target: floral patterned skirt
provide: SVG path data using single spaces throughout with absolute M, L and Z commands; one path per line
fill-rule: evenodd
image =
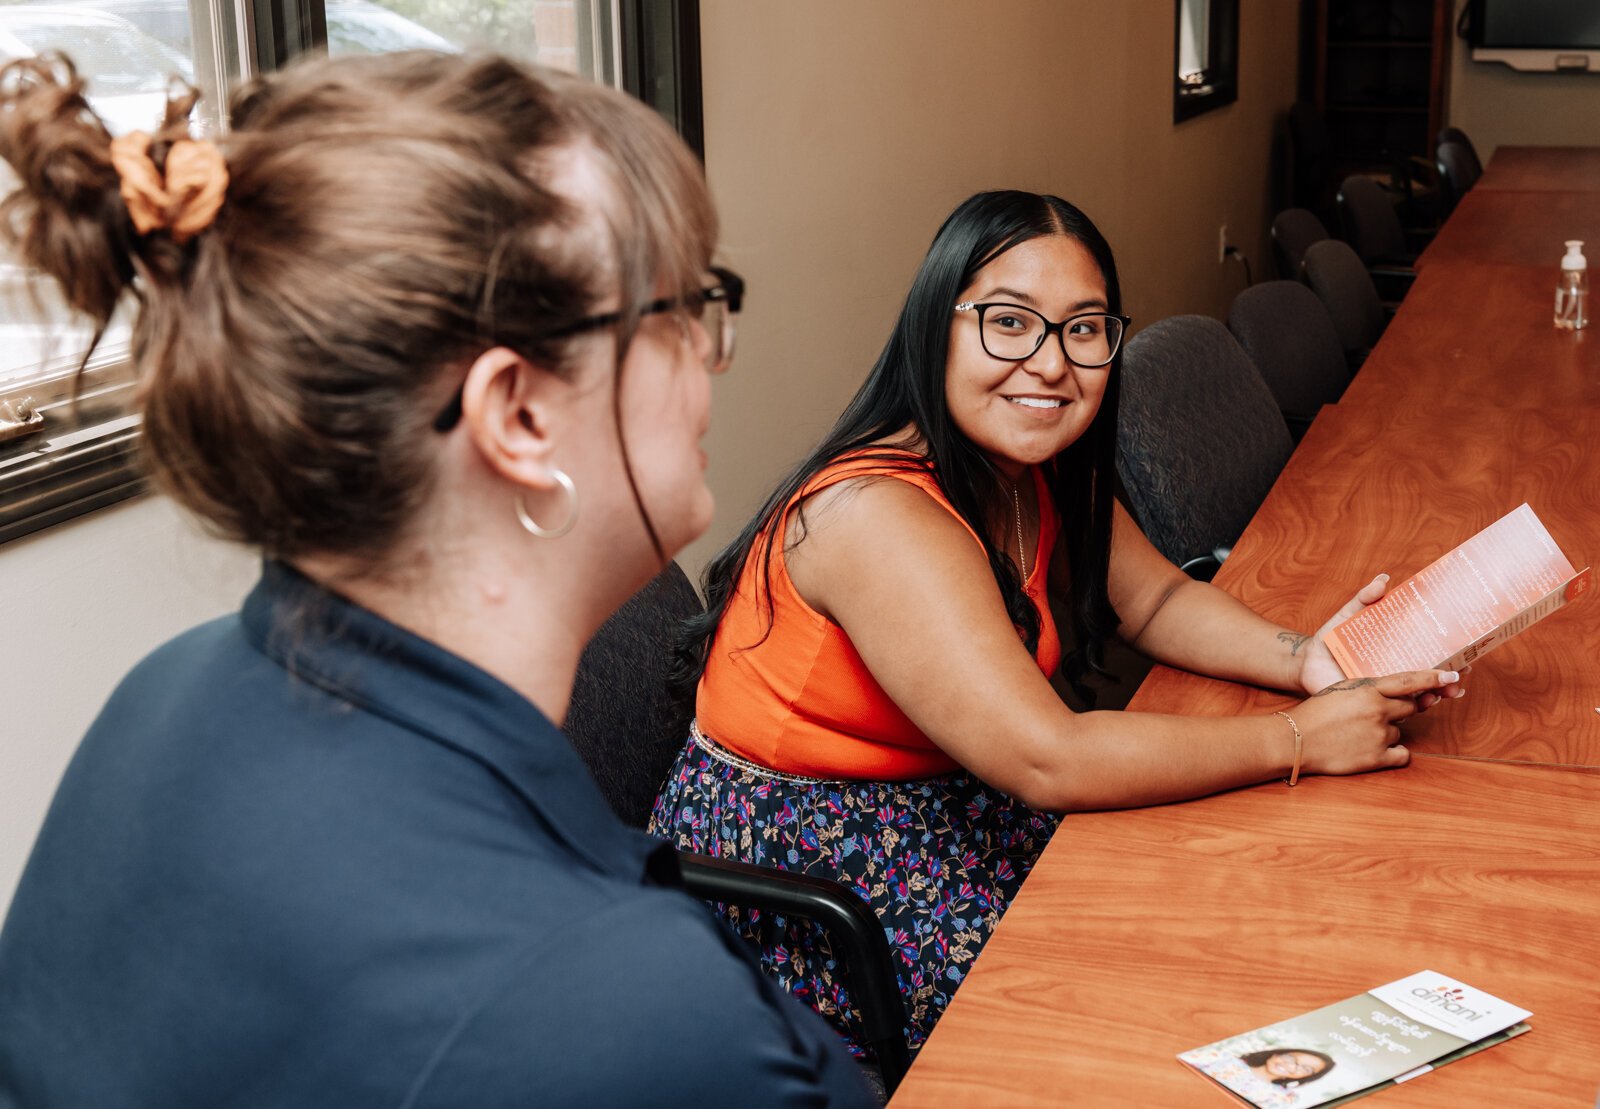
M 877 913 L 890 943 L 909 1020 L 905 1038 L 913 1050 L 923 1043 L 1055 829 L 1056 817 L 1035 811 L 966 773 L 909 781 L 823 781 L 787 776 L 745 761 L 694 731 L 665 782 L 650 821 L 650 830 L 685 850 L 795 871 L 842 882 L 857 892 Z M 814 1007 L 840 1031 L 857 1055 L 864 1055 L 857 1016 L 825 934 L 815 924 L 759 911 L 722 907 L 728 922 L 758 948 L 762 967 L 797 998 Z

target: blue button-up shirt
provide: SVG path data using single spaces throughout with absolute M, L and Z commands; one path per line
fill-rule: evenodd
M 865 1104 L 866 1087 L 832 1031 L 766 980 L 702 905 L 673 887 L 677 867 L 668 847 L 617 822 L 564 736 L 524 697 L 470 663 L 326 592 L 284 566 L 270 565 L 240 614 L 196 628 L 151 654 L 117 688 L 66 771 L 0 936 L 0 1105 L 79 1107 L 248 1105 L 298 1107 L 751 1104 Z

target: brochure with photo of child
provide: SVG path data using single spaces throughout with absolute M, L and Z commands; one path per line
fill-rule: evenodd
M 1579 597 L 1588 589 L 1590 570 L 1575 571 L 1530 506 L 1525 503 L 1391 590 L 1380 600 L 1332 629 L 1323 639 L 1346 677 L 1357 678 L 1424 669 L 1458 670 Z
M 1315 1011 L 1180 1054 L 1177 1058 L 1259 1109 L 1298 1109 L 1339 1104 L 1410 1079 L 1530 1030 L 1525 1021 L 1531 1013 L 1429 969 Z

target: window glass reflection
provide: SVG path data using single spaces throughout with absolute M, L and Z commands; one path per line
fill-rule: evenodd
M 163 116 L 169 82 L 175 77 L 193 83 L 197 79 L 190 49 L 190 13 L 186 0 L 81 0 L 54 4 L 0 2 L 0 64 L 59 50 L 69 56 L 86 80 L 89 103 L 113 134 L 156 129 Z M 90 341 L 90 330 L 74 319 L 54 288 L 9 257 L 0 255 L 0 391 L 58 375 L 63 366 L 73 366 Z M 112 321 L 99 352 L 111 356 L 126 348 L 127 326 L 121 318 Z M 9 167 L 0 164 L 0 194 L 9 193 L 17 184 Z
M 52 3 L 0 0 L 0 64 L 56 49 L 68 54 L 87 81 L 89 103 L 115 135 L 134 130 L 153 131 L 161 120 L 170 79 L 175 76 L 203 89 L 193 125 L 197 134 L 214 134 L 222 128 L 217 87 L 219 66 L 236 66 L 232 2 L 221 27 L 210 26 L 210 0 L 58 0 Z M 609 82 L 614 79 L 615 0 L 328 0 L 325 11 L 330 53 L 367 54 L 413 49 L 453 51 L 480 47 Z M 0 251 L 0 400 L 31 382 L 58 378 L 63 365 L 74 366 L 91 339 L 89 329 L 75 321 L 53 288 Z M 103 339 L 95 361 L 126 352 L 128 331 L 118 318 Z M 9 167 L 0 162 L 0 196 L 16 186 Z
M 330 0 L 326 10 L 330 53 L 369 53 L 412 48 L 445 49 L 491 48 L 523 60 L 609 81 L 611 73 L 609 31 L 614 24 L 612 0 L 381 0 Z

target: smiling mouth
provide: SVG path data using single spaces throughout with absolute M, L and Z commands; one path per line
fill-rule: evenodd
M 1007 402 L 1020 406 L 1037 409 L 1053 409 L 1062 407 L 1068 402 L 1063 398 L 1019 397 L 1004 397 Z

